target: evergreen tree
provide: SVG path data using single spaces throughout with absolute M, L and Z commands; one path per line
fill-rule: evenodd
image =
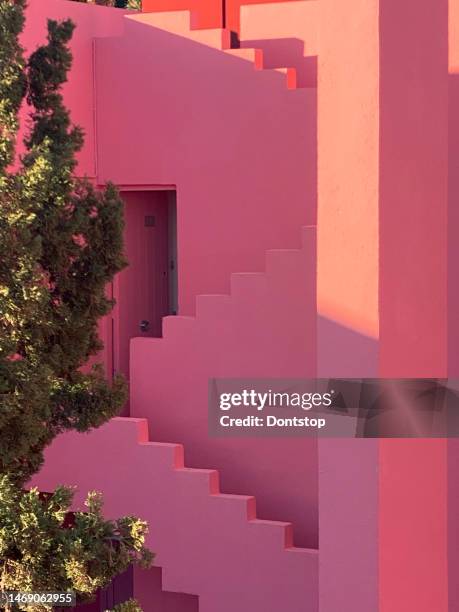
M 61 432 L 72 429 L 82 432 L 101 425 L 118 413 L 126 398 L 125 382 L 117 376 L 110 385 L 99 366 L 84 374 L 80 368 L 102 348 L 98 336 L 98 321 L 114 306 L 105 294 L 105 287 L 125 265 L 122 254 L 122 203 L 114 185 L 98 192 L 88 180 L 75 178 L 76 156 L 84 141 L 81 129 L 72 125 L 60 91 L 72 63 L 68 45 L 75 26 L 69 21 L 48 23 L 48 41 L 25 61 L 19 39 L 24 23 L 25 0 L 0 0 L 0 501 L 0 579 L 5 589 L 14 585 L 17 590 L 65 590 L 70 587 L 86 596 L 136 560 L 148 565 L 151 556 L 143 546 L 147 525 L 133 518 L 111 522 L 103 521 L 98 497 L 90 496 L 87 514 L 76 514 L 74 523 L 63 528 L 70 505 L 72 491 L 60 488 L 51 498 L 21 489 L 42 464 L 44 448 Z M 15 152 L 19 110 L 25 98 L 30 108 L 30 125 L 25 142 L 26 151 L 19 159 Z M 59 541 L 62 549 L 55 569 L 49 550 Z M 82 540 L 83 528 L 89 528 L 90 541 Z
M 112 304 L 105 294 L 105 286 L 125 264 L 122 254 L 122 202 L 112 184 L 100 193 L 85 179 L 75 179 L 76 154 L 83 144 L 82 129 L 72 126 L 60 90 L 71 64 L 71 55 L 67 45 L 75 28 L 69 20 L 60 24 L 50 20 L 48 43 L 34 51 L 25 67 L 17 39 L 23 20 L 24 0 L 2 0 L 0 4 L 0 128 L 0 472 L 23 484 L 41 465 L 43 448 L 59 433 L 67 429 L 83 431 L 100 425 L 118 413 L 125 399 L 125 383 L 117 377 L 110 386 L 99 368 L 84 375 L 80 368 L 101 349 L 98 333 L 98 320 L 110 311 Z M 17 167 L 11 170 L 14 152 L 14 138 L 18 125 L 17 112 L 25 94 L 31 109 L 31 128 L 26 140 L 26 152 Z

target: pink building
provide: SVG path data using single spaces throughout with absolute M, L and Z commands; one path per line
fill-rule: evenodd
M 44 491 L 62 483 L 78 485 L 77 505 L 91 488 L 104 492 L 107 515 L 136 514 L 150 523 L 150 546 L 157 554 L 156 568 L 147 572 L 134 571 L 112 587 L 110 603 L 128 592 L 138 598 L 146 612 L 441 612 L 459 610 L 459 525 L 458 444 L 453 440 L 381 440 L 282 438 L 213 438 L 208 435 L 207 398 L 209 378 L 408 377 L 459 377 L 459 255 L 456 230 L 459 226 L 459 0 L 297 0 L 274 2 L 144 0 L 144 14 L 61 0 L 30 0 L 24 43 L 30 51 L 44 39 L 47 18 L 70 18 L 78 25 L 72 43 L 74 63 L 65 94 L 74 121 L 85 128 L 86 142 L 78 169 L 100 185 L 110 180 L 119 185 L 125 204 L 128 267 L 111 287 L 118 306 L 100 328 L 106 347 L 102 357 L 108 372 L 123 371 L 130 380 L 130 400 L 126 415 L 87 435 L 65 434 L 48 449 L 45 467 L 35 481 Z

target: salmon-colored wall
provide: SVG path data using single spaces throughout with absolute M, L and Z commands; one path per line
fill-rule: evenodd
M 379 44 L 377 2 L 320 0 L 319 7 L 318 94 L 318 323 L 318 372 L 321 377 L 372 377 L 376 375 L 379 331 L 378 240 L 379 138 Z M 320 518 L 319 527 L 321 612 L 334 612 L 338 610 L 378 610 L 378 515 L 379 507 L 377 442 L 372 440 L 321 440 L 319 444 L 320 494 Z M 336 487 L 340 487 L 340 512 L 335 507 Z
M 365 0 L 354 0 L 351 8 L 338 1 L 325 0 L 321 6 L 318 96 L 318 159 L 318 313 L 320 317 L 353 331 L 358 344 L 360 336 L 376 340 L 379 336 L 378 259 L 379 239 L 378 231 L 379 173 L 379 27 L 376 3 Z M 363 355 L 360 364 L 356 360 L 355 348 L 348 343 L 345 351 L 353 356 L 346 371 L 341 376 L 361 375 L 370 367 L 369 360 L 375 365 L 375 353 Z M 321 350 L 336 352 L 336 348 L 329 339 Z M 329 362 L 330 354 L 319 354 L 319 361 Z
M 282 3 L 289 2 L 296 2 L 296 0 L 226 0 L 226 27 L 235 32 L 239 32 L 241 26 L 240 11 L 243 6 L 261 4 L 259 3 L 266 4 L 275 2 L 279 5 L 279 1 Z
M 299 86 L 312 87 L 317 87 L 317 60 L 319 44 L 319 20 L 320 2 L 316 0 L 297 0 L 292 2 L 285 3 L 252 4 L 241 7 L 240 38 L 241 47 L 246 48 L 255 47 L 263 50 L 265 68 L 278 68 L 284 66 L 293 66 L 297 72 L 297 78 Z
M 318 75 L 318 139 L 319 145 L 318 248 L 319 372 L 327 375 L 333 371 L 339 376 L 446 376 L 446 252 L 447 110 L 447 3 L 434 1 L 397 3 L 390 0 L 345 2 L 322 0 Z M 327 507 L 321 511 L 321 567 L 326 577 L 335 570 L 335 584 L 321 583 L 321 601 L 325 610 L 334 610 L 343 599 L 354 610 L 361 593 L 358 582 L 365 584 L 367 609 L 393 611 L 447 609 L 446 455 L 444 442 L 375 441 L 365 456 L 363 447 L 340 445 L 344 468 L 355 469 L 345 455 L 362 452 L 362 461 L 369 460 L 374 479 L 379 468 L 379 486 L 376 492 L 361 475 L 359 483 L 369 493 L 359 509 L 368 519 L 362 524 L 355 520 L 341 520 L 340 529 L 363 545 L 359 569 L 350 575 L 337 559 L 330 537 L 332 517 L 327 522 Z M 320 444 L 321 466 L 332 465 L 329 454 L 333 452 L 333 441 Z M 371 537 L 375 546 L 363 548 Z

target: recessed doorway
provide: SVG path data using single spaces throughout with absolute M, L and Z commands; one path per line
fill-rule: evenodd
M 114 311 L 113 322 L 113 371 L 122 373 L 129 379 L 129 345 L 132 337 L 162 337 L 162 317 L 178 313 L 177 229 L 176 190 L 151 190 L 149 191 L 121 191 L 124 204 L 125 230 L 124 235 L 125 255 L 130 265 L 117 276 L 114 285 L 114 294 L 117 304 Z

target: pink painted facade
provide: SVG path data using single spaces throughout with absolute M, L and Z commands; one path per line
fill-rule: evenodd
M 203 22 L 171 2 L 156 12 L 134 13 L 62 0 L 30 0 L 24 43 L 29 50 L 44 38 L 46 19 L 71 17 L 77 26 L 72 46 L 75 60 L 65 94 L 74 121 L 84 127 L 87 141 L 77 170 L 101 185 L 110 179 L 120 186 L 126 205 L 126 246 L 131 265 L 110 288 L 118 302 L 115 312 L 100 325 L 106 348 L 101 357 L 108 371 L 123 370 L 130 379 L 129 414 L 87 435 L 67 434 L 47 449 L 46 464 L 34 481 L 45 491 L 59 483 L 78 485 L 77 506 L 89 488 L 104 492 L 107 515 L 136 514 L 150 522 L 150 547 L 157 552 L 157 569 L 134 573 L 133 591 L 146 610 L 178 612 L 454 612 L 459 600 L 454 576 L 459 564 L 453 537 L 458 531 L 457 448 L 443 441 L 310 440 L 298 438 L 210 438 L 206 414 L 209 377 L 446 376 L 456 371 L 457 259 L 454 228 L 458 152 L 456 94 L 459 4 L 458 0 L 299 0 L 230 6 L 241 44 L 236 49 L 230 29 L 202 29 Z M 177 244 L 161 230 L 173 217 Z M 161 264 L 152 277 L 148 268 L 152 253 Z M 167 284 L 171 256 L 177 285 Z

